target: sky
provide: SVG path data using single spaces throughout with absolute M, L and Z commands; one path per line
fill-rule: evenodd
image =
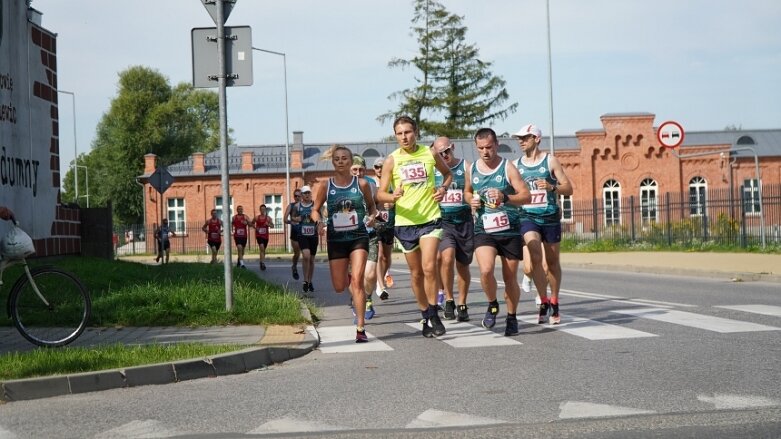
M 666 120 L 678 121 L 686 131 L 720 130 L 732 125 L 748 129 L 781 128 L 781 3 L 777 0 L 654 0 L 549 0 L 552 86 L 549 82 L 546 0 L 439 0 L 450 12 L 460 15 L 467 30 L 466 41 L 479 47 L 481 60 L 492 63 L 491 73 L 504 79 L 511 102 L 519 103 L 517 112 L 491 126 L 499 133 L 515 131 L 527 123 L 536 123 L 547 137 L 551 131 L 550 93 L 553 89 L 553 135 L 572 136 L 577 130 L 601 128 L 600 116 L 607 113 L 648 112 L 655 114 L 655 126 Z M 412 58 L 419 48 L 410 28 L 414 10 L 412 0 L 291 0 L 279 1 L 237 0 L 225 25 L 252 27 L 252 46 L 286 54 L 289 132 L 302 131 L 306 143 L 380 141 L 392 134 L 392 127 L 377 122 L 376 117 L 399 106 L 387 96 L 415 85 L 416 71 L 387 68 L 391 58 Z M 43 13 L 42 26 L 58 34 L 58 87 L 75 93 L 76 132 L 74 137 L 71 96 L 60 95 L 60 147 L 62 167 L 68 167 L 77 148 L 80 154 L 90 149 L 99 122 L 117 93 L 118 73 L 137 64 L 158 70 L 173 84 L 192 81 L 191 28 L 216 26 L 200 0 L 33 0 L 32 6 Z M 227 89 L 227 116 L 233 137 L 238 145 L 284 144 L 286 140 L 283 56 L 253 52 L 254 85 Z

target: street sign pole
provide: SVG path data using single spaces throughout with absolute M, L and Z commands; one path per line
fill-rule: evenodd
M 227 137 L 226 82 L 225 51 L 225 34 L 224 24 L 226 19 L 223 7 L 224 0 L 216 0 L 217 20 L 216 18 L 219 67 L 218 81 L 220 134 L 220 145 L 222 153 L 221 167 L 222 181 L 223 228 L 224 256 L 224 273 L 225 291 L 226 311 L 233 311 L 233 293 L 232 270 L 230 210 L 229 169 L 228 163 L 229 157 Z

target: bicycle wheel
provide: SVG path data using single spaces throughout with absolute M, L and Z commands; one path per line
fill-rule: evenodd
M 38 267 L 30 270 L 30 276 L 25 272 L 15 283 L 10 293 L 10 313 L 15 326 L 26 339 L 39 346 L 52 347 L 64 346 L 77 338 L 85 329 L 91 313 L 91 301 L 87 290 L 77 277 L 72 274 L 54 267 Z

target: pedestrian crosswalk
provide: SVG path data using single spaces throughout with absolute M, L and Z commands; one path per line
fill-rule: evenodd
M 524 342 L 524 332 L 529 332 L 539 328 L 563 333 L 590 341 L 598 341 L 651 338 L 662 335 L 669 336 L 669 331 L 660 330 L 655 332 L 643 324 L 643 331 L 630 326 L 639 321 L 677 325 L 720 334 L 725 334 L 781 330 L 781 327 L 730 318 L 719 317 L 707 314 L 707 308 L 700 312 L 684 311 L 667 307 L 651 307 L 632 302 L 633 308 L 607 309 L 608 314 L 616 314 L 632 317 L 623 324 L 617 324 L 570 314 L 563 314 L 561 325 L 538 325 L 536 314 L 528 313 L 519 315 L 521 333 L 517 336 L 509 337 L 504 336 L 503 319 L 499 319 L 495 328 L 487 329 L 480 326 L 479 320 L 467 322 L 443 321 L 448 333 L 435 339 L 455 349 L 495 347 L 513 347 L 522 346 Z M 388 351 L 394 350 L 392 341 L 384 342 L 381 335 L 376 336 L 368 331 L 370 343 L 357 344 L 354 342 L 355 334 L 355 326 L 318 327 L 321 340 L 320 351 L 325 354 Z M 758 315 L 779 317 L 779 307 L 755 304 L 736 306 L 715 306 L 715 308 L 724 308 Z M 411 322 L 398 322 L 412 335 L 420 334 L 420 321 Z M 366 327 L 371 331 L 371 322 Z M 608 317 L 601 320 L 615 320 Z M 397 338 L 394 331 L 392 338 Z M 607 299 L 613 303 L 617 300 Z

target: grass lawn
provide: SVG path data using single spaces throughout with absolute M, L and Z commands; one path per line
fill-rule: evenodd
M 273 324 L 283 325 L 305 323 L 300 311 L 300 299 L 276 285 L 264 281 L 250 271 L 234 270 L 233 311 L 225 311 L 224 270 L 223 266 L 198 263 L 174 263 L 157 266 L 123 261 L 78 257 L 62 257 L 41 261 L 31 260 L 30 265 L 50 264 L 74 273 L 90 291 L 92 302 L 91 326 L 105 327 L 124 326 L 200 326 L 246 324 L 268 325 Z M 201 357 L 242 349 L 242 346 L 191 344 L 137 346 L 109 345 L 93 347 L 66 347 L 0 355 L 0 380 L 99 370 Z M 21 266 L 8 268 L 3 275 L 4 284 L 0 289 L 0 303 L 5 303 L 11 286 L 22 273 Z M 0 325 L 12 326 L 11 319 L 6 315 L 0 319 Z

